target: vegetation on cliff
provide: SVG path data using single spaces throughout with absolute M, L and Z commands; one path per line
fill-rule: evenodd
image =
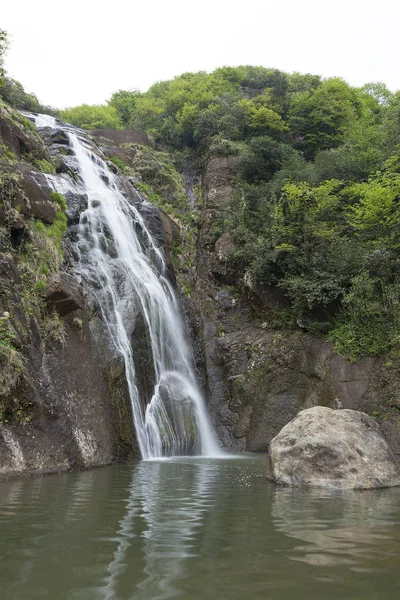
M 186 73 L 172 80 L 156 83 L 146 93 L 117 91 L 104 109 L 104 121 L 96 126 L 107 126 L 112 115 L 119 117 L 117 125 L 146 132 L 158 146 L 168 150 L 174 158 L 202 167 L 214 156 L 234 156 L 237 164 L 235 205 L 214 212 L 214 239 L 228 231 L 236 244 L 230 259 L 233 280 L 240 281 L 246 272 L 255 283 L 281 288 L 290 301 L 290 309 L 281 310 L 280 323 L 326 334 L 335 344 L 337 351 L 353 358 L 396 348 L 400 340 L 400 246 L 398 241 L 400 221 L 400 93 L 391 93 L 382 82 L 355 88 L 338 78 L 323 79 L 311 74 L 289 74 L 261 67 L 222 67 L 211 73 Z M 83 107 L 68 110 L 70 121 L 85 126 L 79 119 Z M 92 121 L 85 107 L 85 122 Z M 93 107 L 93 121 L 99 108 Z
M 30 421 L 32 417 L 33 403 L 27 400 L 20 388 L 26 371 L 28 357 L 32 347 L 44 352 L 49 342 L 64 342 L 64 325 L 55 310 L 46 303 L 45 295 L 49 276 L 57 274 L 63 259 L 61 240 L 67 225 L 65 212 L 66 204 L 65 198 L 44 185 L 45 181 L 43 176 L 41 187 L 31 175 L 39 170 L 55 172 L 54 160 L 37 134 L 31 122 L 0 99 L 0 124 L 2 136 L 0 140 L 0 307 L 0 423 L 18 424 Z

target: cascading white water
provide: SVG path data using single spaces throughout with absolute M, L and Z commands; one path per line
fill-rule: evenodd
M 61 193 L 81 191 L 87 195 L 88 207 L 81 213 L 77 246 L 80 254 L 77 270 L 87 295 L 93 297 L 99 306 L 111 339 L 124 361 L 137 438 L 143 459 L 190 454 L 214 456 L 223 454 L 216 441 L 194 373 L 191 356 L 180 315 L 179 305 L 167 276 L 167 268 L 162 252 L 156 245 L 141 215 L 131 200 L 121 192 L 117 177 L 110 171 L 102 158 L 95 154 L 80 130 L 63 124 L 56 125 L 68 134 L 75 157 L 70 157 L 82 180 L 77 183 L 67 176 L 47 176 L 55 189 Z M 144 321 L 151 348 L 153 368 L 152 393 L 147 400 L 140 397 L 137 383 L 134 341 L 130 339 L 132 315 L 138 306 Z M 28 115 L 34 117 L 37 127 L 56 127 L 54 117 Z

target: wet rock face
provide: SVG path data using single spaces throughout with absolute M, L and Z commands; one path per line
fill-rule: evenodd
M 281 430 L 279 434 L 271 441 L 269 448 L 267 476 L 278 484 L 300 486 L 365 489 L 395 486 L 400 485 L 400 465 L 390 450 L 378 424 L 370 417 L 364 413 L 351 410 L 335 410 L 319 406 L 301 412 Z

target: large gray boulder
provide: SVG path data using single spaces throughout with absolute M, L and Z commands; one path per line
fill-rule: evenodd
M 351 410 L 336 410 L 318 406 L 300 412 L 293 420 L 289 422 L 271 442 L 269 446 L 267 477 L 279 484 L 287 485 L 335 488 L 350 488 L 361 489 L 385 487 L 400 485 L 400 465 L 390 450 L 381 432 L 378 424 L 370 417 L 364 413 Z

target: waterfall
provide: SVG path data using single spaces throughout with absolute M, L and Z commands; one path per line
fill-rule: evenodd
M 221 455 L 196 379 L 191 355 L 180 313 L 179 304 L 167 275 L 167 267 L 162 251 L 155 242 L 135 204 L 121 188 L 121 179 L 110 171 L 103 159 L 82 131 L 45 115 L 30 115 L 37 127 L 61 128 L 69 137 L 72 156 L 66 157 L 74 172 L 78 174 L 77 181 L 68 175 L 46 176 L 55 190 L 64 194 L 84 194 L 87 198 L 87 208 L 81 212 L 78 233 L 77 249 L 79 257 L 74 268 L 88 298 L 92 299 L 100 309 L 109 336 L 117 351 L 123 358 L 137 439 L 143 459 L 192 454 Z M 147 399 L 139 392 L 135 351 L 135 341 L 131 339 L 132 316 L 135 312 L 142 320 L 151 351 L 150 392 Z

